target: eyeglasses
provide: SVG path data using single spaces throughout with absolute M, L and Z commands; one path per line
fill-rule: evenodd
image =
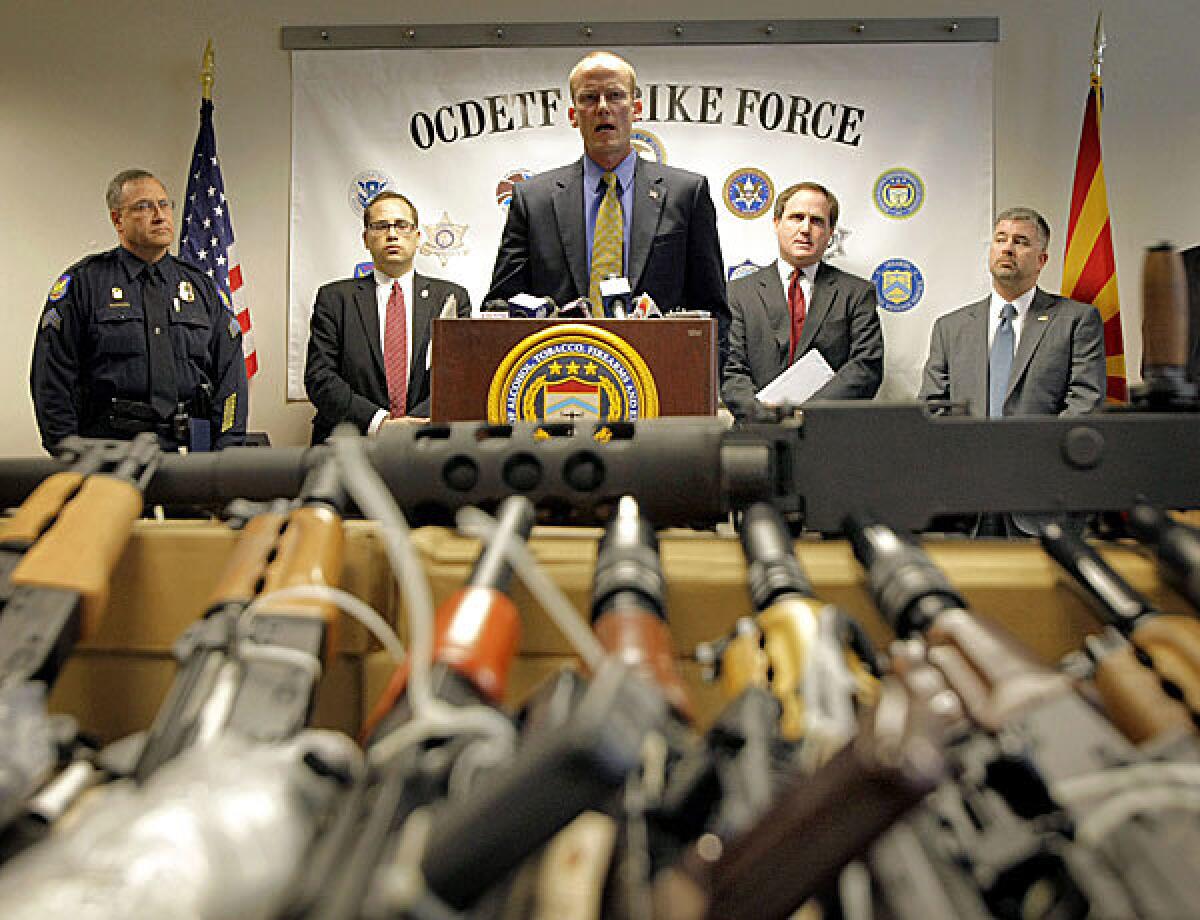
M 367 224 L 367 229 L 376 233 L 386 233 L 393 230 L 403 234 L 408 234 L 413 232 L 418 228 L 415 224 L 407 220 L 399 219 L 392 221 L 373 221 Z
M 175 201 L 167 199 L 162 199 L 155 201 L 147 199 L 142 199 L 128 205 L 124 206 L 125 210 L 133 211 L 139 214 L 149 214 L 160 210 L 164 212 L 172 212 L 175 208 Z
M 602 97 L 606 100 L 610 106 L 618 106 L 627 103 L 630 98 L 629 92 L 622 88 L 613 88 L 602 92 L 588 91 L 580 91 L 575 98 L 576 107 L 590 109 L 597 107 Z

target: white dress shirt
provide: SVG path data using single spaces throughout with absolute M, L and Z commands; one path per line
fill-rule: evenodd
M 1024 323 L 1037 290 L 1035 286 L 1014 300 L 1008 301 L 994 290 L 990 294 L 989 313 L 988 346 L 990 352 L 1000 321 L 1002 308 L 1007 303 L 1012 303 L 1016 311 L 1016 315 L 1012 322 L 1014 333 L 1014 351 L 1019 342 Z

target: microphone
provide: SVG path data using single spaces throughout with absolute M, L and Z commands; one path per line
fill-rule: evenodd
M 628 279 L 624 277 L 610 277 L 600 281 L 599 288 L 603 310 L 603 316 L 611 318 L 626 319 L 630 307 L 631 295 L 631 288 Z
M 637 296 L 633 302 L 633 308 L 629 318 L 639 319 L 662 318 L 663 314 L 653 299 L 649 294 L 644 293 Z
M 560 307 L 557 312 L 557 317 L 565 319 L 591 319 L 595 314 L 594 304 L 586 297 L 579 297 Z
M 507 306 L 509 318 L 526 319 L 544 319 L 553 316 L 557 306 L 554 300 L 548 297 L 540 297 L 524 293 L 520 293 L 508 299 Z

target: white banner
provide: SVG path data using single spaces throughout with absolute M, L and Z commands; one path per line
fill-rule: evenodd
M 635 65 L 643 94 L 643 120 L 635 125 L 634 143 L 643 154 L 708 176 L 716 206 L 723 254 L 728 271 L 770 263 L 778 254 L 771 218 L 774 195 L 794 182 L 813 179 L 835 191 L 842 213 L 828 259 L 847 271 L 877 280 L 887 357 L 881 398 L 910 398 L 916 393 L 934 319 L 987 291 L 985 252 L 993 209 L 992 44 L 947 44 L 641 47 L 615 50 Z M 577 48 L 344 51 L 293 51 L 293 119 L 288 368 L 288 398 L 304 399 L 303 372 L 310 311 L 319 285 L 369 268 L 370 255 L 362 244 L 361 204 L 384 187 L 403 192 L 417 206 L 424 235 L 416 269 L 465 285 L 477 310 L 486 294 L 512 183 L 581 157 L 581 138 L 569 124 L 567 74 L 584 52 Z

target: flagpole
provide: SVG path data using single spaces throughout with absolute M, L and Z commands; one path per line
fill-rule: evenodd
M 1100 84 L 1104 52 L 1107 44 L 1103 26 L 1103 15 L 1102 10 L 1098 13 L 1094 38 L 1092 58 L 1092 79 L 1094 84 Z
M 211 101 L 215 69 L 213 43 L 209 37 L 203 56 L 200 80 L 202 88 L 202 96 L 203 100 Z

